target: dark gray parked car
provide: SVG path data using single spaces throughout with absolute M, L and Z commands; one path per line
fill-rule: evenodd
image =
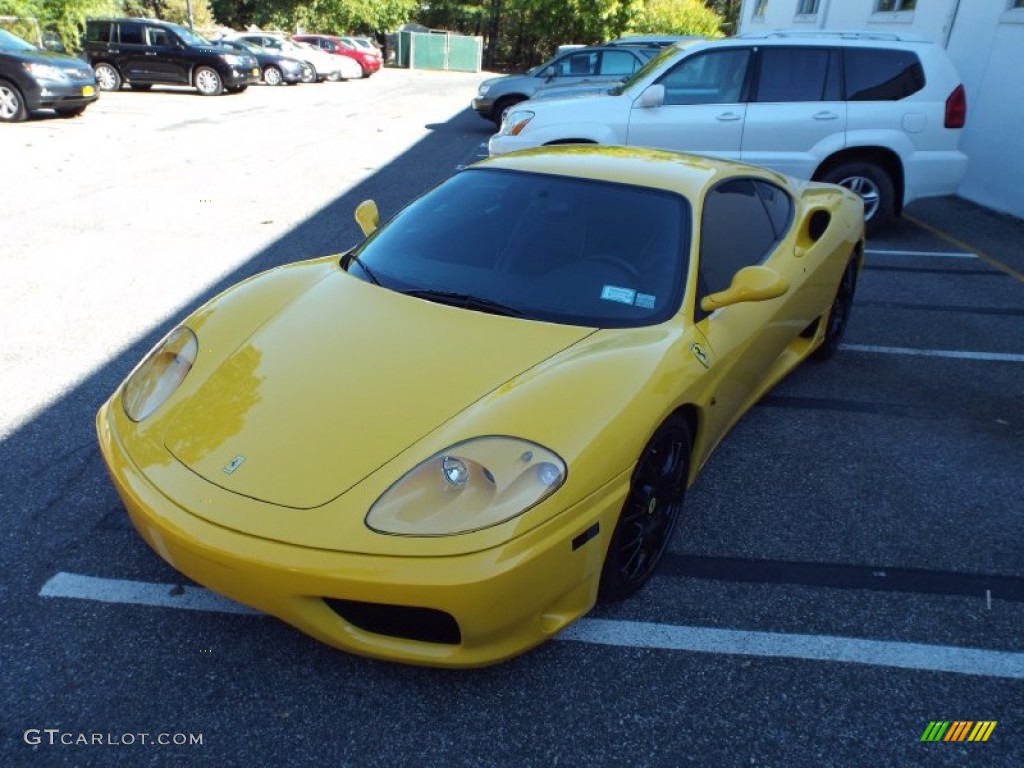
M 16 122 L 26 119 L 30 112 L 42 109 L 54 109 L 59 115 L 70 117 L 81 114 L 98 96 L 96 78 L 91 68 L 78 59 L 67 55 L 42 50 L 5 30 L 0 30 L 0 122 Z

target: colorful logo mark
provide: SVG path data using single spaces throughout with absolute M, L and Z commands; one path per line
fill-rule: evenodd
M 947 741 L 951 742 L 976 741 L 987 741 L 997 725 L 997 721 L 930 721 L 920 740 L 926 742 Z

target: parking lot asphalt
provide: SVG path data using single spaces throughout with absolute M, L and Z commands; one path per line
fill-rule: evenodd
M 351 212 L 360 199 L 374 197 L 385 215 L 480 154 L 490 127 L 466 108 L 478 77 L 386 71 L 369 81 L 250 92 L 230 99 L 202 99 L 181 93 L 107 94 L 78 121 L 36 121 L 0 135 L 9 170 L 1 197 L 7 247 L 0 254 L 4 409 L 0 423 L 0 497 L 7 525 L 0 539 L 0 759 L 2 765 L 342 765 L 347 766 L 1024 765 L 1024 341 L 1024 223 L 958 199 L 922 201 L 870 241 L 845 347 L 831 360 L 797 369 L 738 424 L 698 477 L 663 569 L 647 588 L 629 601 L 600 607 L 554 642 L 497 667 L 456 673 L 399 666 L 340 654 L 267 617 L 238 612 L 166 567 L 137 537 L 104 473 L 92 430 L 94 411 L 147 348 L 185 311 L 240 278 L 300 257 L 332 253 L 359 240 Z M 920 741 L 930 722 L 996 721 L 985 743 Z M 159 734 L 201 736 L 201 744 L 153 744 Z M 107 743 L 59 743 L 84 734 Z

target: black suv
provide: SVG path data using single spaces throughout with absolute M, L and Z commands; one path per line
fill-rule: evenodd
M 259 82 L 261 74 L 259 65 L 252 55 L 229 50 L 205 39 L 177 24 L 147 18 L 88 19 L 83 40 L 83 54 L 93 66 L 101 89 L 111 91 L 120 89 L 124 82 L 136 90 L 147 90 L 154 84 L 194 86 L 201 95 L 211 95 L 243 91 L 251 84 Z
M 5 30 L 0 30 L 0 122 L 17 122 L 25 119 L 32 110 L 52 108 L 60 115 L 69 117 L 81 114 L 87 106 L 98 98 L 94 73 L 88 66 L 74 57 L 42 50 Z

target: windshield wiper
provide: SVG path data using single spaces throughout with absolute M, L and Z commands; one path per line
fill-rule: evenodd
M 459 292 L 428 289 L 410 289 L 400 292 L 406 295 L 453 306 L 500 315 L 515 317 L 526 317 L 525 313 L 519 309 L 485 298 Z
M 352 251 L 342 256 L 342 266 L 347 271 L 351 263 L 355 262 L 374 285 L 381 286 L 381 283 L 371 269 Z

